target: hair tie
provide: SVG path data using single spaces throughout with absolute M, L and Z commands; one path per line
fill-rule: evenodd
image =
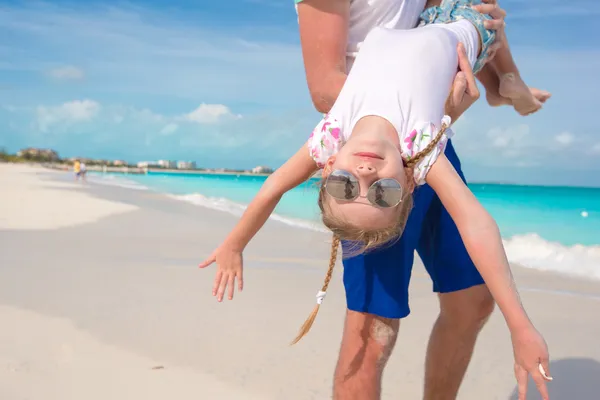
M 324 291 L 319 291 L 316 296 L 317 302 L 319 305 L 323 303 L 324 299 L 326 296 L 326 292 Z

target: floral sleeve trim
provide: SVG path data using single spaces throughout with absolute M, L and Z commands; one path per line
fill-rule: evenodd
M 435 124 L 428 122 L 417 123 L 417 125 L 401 142 L 402 155 L 405 160 L 409 160 L 421 151 L 426 148 L 437 135 L 439 131 Z M 425 179 L 429 171 L 437 159 L 445 150 L 448 141 L 453 135 L 453 131 L 447 128 L 437 146 L 436 146 L 415 165 L 414 170 L 414 178 L 417 185 L 421 185 L 425 184 Z M 441 122 L 440 126 L 445 125 L 450 127 L 451 121 L 450 116 L 444 116 Z
M 307 145 L 311 156 L 319 168 L 323 168 L 330 157 L 338 152 L 343 145 L 343 141 L 340 122 L 336 119 L 328 115 L 326 115 L 314 129 L 309 138 Z

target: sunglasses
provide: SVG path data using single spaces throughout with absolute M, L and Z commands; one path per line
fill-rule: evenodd
M 338 200 L 347 201 L 353 201 L 360 197 L 366 197 L 371 204 L 380 208 L 396 207 L 402 200 L 403 189 L 401 185 L 397 180 L 390 178 L 386 178 L 378 180 L 371 184 L 367 192 L 367 196 L 360 196 L 360 187 L 358 179 L 352 174 L 343 170 L 334 170 L 326 179 L 324 188 L 327 194 Z

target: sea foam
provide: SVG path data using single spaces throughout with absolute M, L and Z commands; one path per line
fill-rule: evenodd
M 237 216 L 241 216 L 246 208 L 246 204 L 237 203 L 225 198 L 209 197 L 199 194 L 189 194 L 187 195 L 170 195 L 170 197 L 200 206 L 226 212 Z M 287 217 L 275 213 L 270 216 L 270 219 L 275 220 L 290 226 L 322 232 L 329 232 L 323 225 L 316 222 L 306 220 Z
M 600 246 L 585 246 L 581 245 L 565 246 L 559 243 L 551 242 L 545 240 L 535 233 L 517 235 L 503 240 L 509 261 L 525 267 L 545 271 L 552 271 L 575 276 L 600 280 Z M 228 199 L 208 197 L 200 194 L 190 194 L 186 195 L 171 195 L 172 198 L 239 216 L 244 212 L 246 205 L 234 202 Z M 310 221 L 285 217 L 274 213 L 270 218 L 294 227 L 309 229 L 320 232 L 329 232 L 322 224 Z
M 547 271 L 553 271 L 586 278 L 591 278 L 600 280 L 600 246 L 585 246 L 581 245 L 565 246 L 559 243 L 546 241 L 535 233 L 521 235 L 516 235 L 503 241 L 509 261 L 531 268 Z
M 127 179 L 123 177 L 117 177 L 113 175 L 95 174 L 91 174 L 87 177 L 89 181 L 94 183 L 125 188 L 129 189 L 138 190 L 149 190 L 149 188 L 132 180 Z
M 582 245 L 566 246 L 556 242 L 551 242 L 544 239 L 536 233 L 529 233 L 517 235 L 504 239 L 504 245 L 509 261 L 525 267 L 545 271 L 551 271 L 584 278 L 600 280 L 600 245 L 586 246 Z M 226 198 L 209 197 L 196 193 L 184 195 L 168 195 L 172 198 L 199 206 L 221 211 L 237 216 L 241 216 L 247 205 L 232 201 Z M 93 174 L 89 179 L 95 183 L 117 186 L 137 190 L 149 190 L 146 186 L 121 176 Z M 329 232 L 320 222 L 287 217 L 277 214 L 272 214 L 271 219 L 297 228 L 308 229 L 319 232 Z

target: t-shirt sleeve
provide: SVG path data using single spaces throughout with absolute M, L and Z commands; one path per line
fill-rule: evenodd
M 441 129 L 431 122 L 423 122 L 417 124 L 413 130 L 405 137 L 401 139 L 401 145 L 402 155 L 405 160 L 409 161 L 429 145 L 436 137 Z M 437 145 L 421 158 L 414 167 L 414 178 L 417 185 L 422 185 L 426 183 L 425 179 L 429 171 L 437 159 L 445 150 L 448 141 L 453 135 L 453 131 L 449 128 L 446 129 Z M 450 117 L 444 116 L 439 127 L 444 126 L 449 127 L 451 122 Z
M 316 163 L 319 168 L 323 168 L 330 157 L 338 152 L 343 144 L 342 141 L 341 123 L 336 119 L 328 115 L 326 115 L 318 124 L 313 131 L 310 136 L 307 144 L 310 155 Z

